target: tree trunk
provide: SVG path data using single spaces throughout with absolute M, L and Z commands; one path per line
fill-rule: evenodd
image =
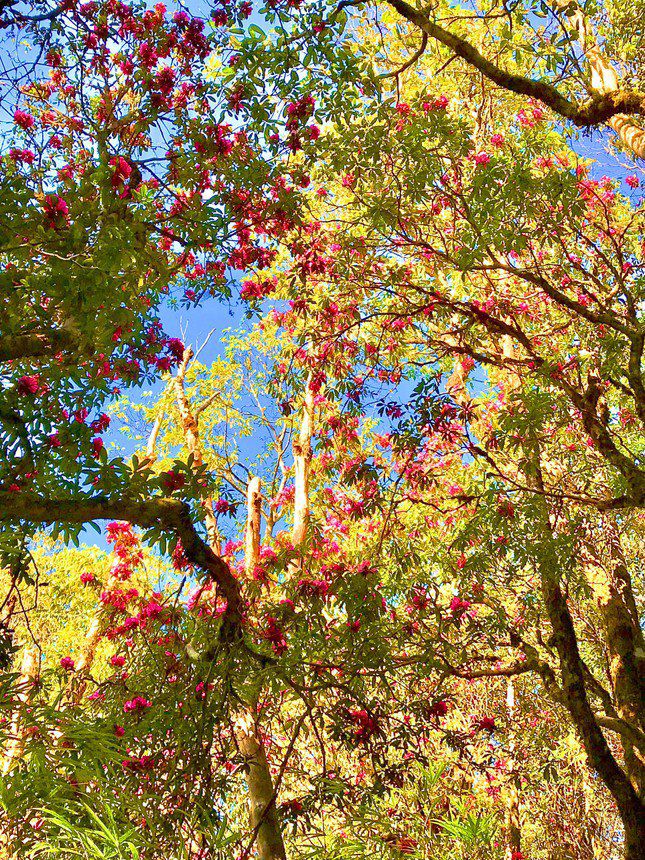
M 616 713 L 618 717 L 641 732 L 645 730 L 645 641 L 639 624 L 629 571 L 621 548 L 620 537 L 616 524 L 610 517 L 606 517 L 603 526 L 603 536 L 607 550 L 605 559 L 590 569 L 588 577 L 599 610 L 609 661 L 609 670 Z M 641 751 L 621 734 L 626 768 L 632 784 L 642 798 L 645 791 L 645 768 Z
M 249 824 L 256 838 L 259 860 L 287 860 L 275 802 L 276 798 L 262 738 L 256 721 L 255 708 L 250 705 L 241 710 L 233 719 L 233 730 L 238 747 L 245 759 L 247 767 L 247 782 L 249 797 Z M 187 449 L 192 454 L 195 466 L 200 467 L 204 462 L 199 431 L 198 415 L 192 407 L 185 391 L 185 376 L 188 365 L 193 356 L 192 349 L 186 348 L 174 380 L 175 395 Z M 261 506 L 260 478 L 252 478 L 249 483 L 247 495 L 248 509 L 245 543 L 245 571 L 248 577 L 259 562 Z M 213 500 L 209 498 L 204 501 L 203 505 L 209 544 L 217 555 L 220 551 L 220 538 L 213 506 Z
M 539 568 L 542 594 L 547 613 L 553 632 L 552 640 L 559 659 L 563 699 L 582 742 L 589 764 L 599 775 L 613 796 L 625 829 L 625 860 L 645 860 L 645 806 L 631 782 L 614 757 L 593 712 L 588 699 L 585 674 L 572 617 L 560 585 L 560 564 L 554 542 L 553 530 L 545 497 L 539 458 L 539 450 L 535 447 L 533 464 L 534 472 L 532 477 L 541 500 L 542 514 L 541 520 L 544 532 L 543 555 Z
M 234 719 L 234 731 L 239 748 L 246 761 L 247 769 L 247 783 L 249 795 L 249 811 L 250 825 L 255 836 L 259 860 L 286 860 L 286 853 L 276 806 L 276 797 L 264 746 L 252 709 L 248 707 Z
M 309 501 L 309 481 L 312 452 L 311 442 L 313 431 L 314 399 L 308 380 L 304 396 L 302 420 L 299 433 L 293 442 L 293 446 L 295 481 L 294 514 L 292 533 L 292 543 L 295 548 L 300 548 L 305 541 L 310 514 Z
M 2 774 L 6 776 L 23 756 L 26 742 L 26 733 L 22 721 L 22 711 L 29 699 L 30 689 L 38 677 L 39 671 L 40 649 L 34 645 L 25 648 L 22 656 L 17 698 L 18 702 L 11 719 L 10 738 L 7 744 L 2 765 Z
M 521 838 L 519 792 L 519 776 L 517 772 L 515 729 L 514 725 L 515 717 L 515 688 L 513 679 L 509 678 L 507 682 L 507 693 L 506 700 L 509 726 L 508 794 L 506 812 L 506 860 L 514 860 L 521 851 Z
M 286 853 L 276 806 L 276 795 L 257 718 L 257 706 L 253 702 L 239 711 L 233 719 L 233 728 L 237 744 L 247 766 L 247 783 L 249 795 L 249 810 L 250 826 L 255 837 L 259 860 L 286 860 Z M 249 578 L 260 561 L 261 497 L 261 486 L 259 477 L 251 477 L 248 483 L 247 494 L 247 520 L 245 538 L 245 572 Z

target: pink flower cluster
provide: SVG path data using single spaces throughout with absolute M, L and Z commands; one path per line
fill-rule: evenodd
M 123 708 L 124 713 L 142 713 L 152 706 L 152 703 L 148 700 L 141 696 L 135 696 L 134 698 L 125 702 Z

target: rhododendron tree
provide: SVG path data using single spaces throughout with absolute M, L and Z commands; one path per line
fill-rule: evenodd
M 640 859 L 645 842 L 642 587 L 643 264 L 641 47 L 621 4 L 415 7 L 406 3 L 221 3 L 211 10 L 108 2 L 4 5 L 1 13 L 7 99 L 1 151 L 0 630 L 3 856 L 190 858 L 384 857 Z M 607 126 L 619 136 L 597 162 L 573 131 Z M 97 547 L 79 546 L 91 522 L 100 533 Z M 229 309 L 234 329 L 221 334 Z

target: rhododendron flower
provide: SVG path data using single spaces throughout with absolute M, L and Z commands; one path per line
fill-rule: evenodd
M 26 149 L 11 148 L 9 152 L 9 157 L 15 162 L 23 162 L 27 164 L 32 164 L 35 159 L 35 154 L 33 151 Z
M 111 184 L 115 188 L 121 187 L 130 176 L 132 172 L 132 167 L 128 161 L 120 156 L 111 157 L 109 164 L 114 168 L 111 180 Z
M 43 208 L 46 218 L 47 226 L 53 229 L 63 221 L 66 222 L 69 215 L 69 210 L 67 204 L 62 198 L 57 195 L 47 195 L 44 201 Z
M 19 378 L 16 385 L 17 390 L 20 395 L 32 395 L 37 393 L 40 387 L 40 377 L 36 375 L 26 375 Z
M 84 571 L 80 576 L 80 580 L 84 585 L 95 581 L 95 577 L 93 573 L 88 571 Z
M 370 715 L 365 709 L 361 710 L 350 710 L 348 713 L 349 721 L 355 725 L 354 734 L 355 739 L 360 742 L 365 742 L 379 730 L 379 726 L 378 719 L 374 716 Z
M 90 425 L 90 429 L 95 432 L 102 432 L 106 430 L 109 426 L 111 420 L 109 416 L 103 413 L 94 421 Z
M 185 350 L 185 346 L 183 342 L 178 338 L 171 338 L 167 340 L 165 345 L 168 350 L 171 354 L 177 361 L 181 361 L 183 357 Z
M 426 711 L 427 717 L 434 717 L 438 718 L 446 715 L 448 711 L 448 702 L 444 700 L 438 700 L 431 705 L 427 707 Z
M 69 671 L 73 671 L 75 667 L 75 663 L 73 659 L 67 656 L 60 659 L 60 666 L 65 669 Z
M 634 175 L 630 175 L 625 178 L 626 183 L 630 188 L 635 189 L 640 186 L 640 180 L 638 176 Z
M 490 143 L 494 146 L 498 148 L 502 147 L 505 143 L 505 139 L 503 135 L 499 134 L 494 134 L 491 138 Z
M 281 811 L 286 814 L 296 815 L 303 810 L 303 805 L 300 801 L 296 799 L 292 799 L 281 804 Z
M 161 480 L 164 488 L 169 492 L 173 492 L 184 487 L 186 482 L 186 476 L 171 470 L 162 475 Z
M 489 154 L 483 151 L 482 151 L 474 155 L 473 159 L 476 165 L 485 166 L 490 162 L 491 158 Z
M 110 665 L 117 667 L 123 667 L 126 660 L 125 656 L 121 655 L 113 655 L 110 659 Z
M 276 619 L 271 616 L 267 616 L 266 621 L 266 628 L 264 632 L 264 636 L 271 644 L 274 651 L 278 655 L 280 655 L 286 651 L 288 647 L 286 639 L 283 632 L 279 626 Z
M 491 732 L 495 731 L 496 727 L 494 718 L 490 717 L 483 717 L 474 721 L 474 730 L 482 730 Z
M 153 705 L 149 700 L 148 700 L 141 696 L 135 696 L 134 698 L 125 702 L 123 706 L 123 711 L 126 713 L 137 713 L 144 712 Z
M 88 700 L 95 701 L 105 701 L 105 694 L 99 690 L 97 690 L 87 696 Z
M 271 563 L 275 562 L 277 559 L 277 555 L 273 548 L 265 545 L 260 548 L 260 557 L 263 561 Z
M 329 583 L 324 580 L 315 580 L 303 579 L 298 581 L 297 585 L 297 589 L 300 594 L 305 597 L 317 598 L 324 598 L 327 594 L 329 590 Z
M 153 87 L 165 95 L 169 95 L 173 90 L 176 74 L 172 68 L 168 67 L 163 67 L 155 76 L 153 80 Z
M 452 598 L 449 607 L 453 615 L 459 615 L 468 610 L 471 605 L 469 601 L 463 599 L 457 596 Z
M 24 111 L 17 109 L 14 113 L 14 123 L 24 130 L 29 130 L 34 126 L 35 122 L 35 118 L 30 114 Z

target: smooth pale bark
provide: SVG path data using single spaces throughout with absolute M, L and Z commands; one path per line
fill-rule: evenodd
M 204 462 L 199 430 L 199 418 L 197 412 L 192 408 L 185 391 L 185 378 L 187 368 L 193 357 L 193 350 L 189 347 L 184 350 L 183 357 L 179 365 L 173 381 L 175 396 L 185 441 L 189 453 L 193 455 L 193 461 L 196 468 L 201 468 Z M 208 498 L 203 501 L 204 512 L 209 544 L 214 553 L 220 555 L 220 538 L 212 499 Z
M 258 859 L 263 860 L 286 860 L 286 853 L 276 806 L 276 795 L 259 726 L 253 708 L 247 708 L 236 715 L 233 724 L 236 739 L 240 752 L 244 757 L 247 768 L 246 776 L 249 798 L 249 812 L 250 824 L 255 837 Z
M 242 709 L 233 717 L 233 728 L 237 744 L 247 766 L 247 782 L 249 797 L 249 818 L 257 849 L 259 860 L 286 860 L 286 852 L 276 805 L 276 793 L 270 771 L 260 728 L 258 722 L 257 703 L 253 702 Z M 247 489 L 247 519 L 245 535 L 245 574 L 250 578 L 260 561 L 261 506 L 262 502 L 260 477 L 250 477 Z
M 6 775 L 12 770 L 14 766 L 23 756 L 27 737 L 22 720 L 22 708 L 28 702 L 31 688 L 38 677 L 40 662 L 40 649 L 35 645 L 24 648 L 17 687 L 17 695 L 18 703 L 11 720 L 9 736 L 2 765 L 2 774 Z
M 255 708 L 248 705 L 233 717 L 233 729 L 237 745 L 247 764 L 247 784 L 249 796 L 249 825 L 254 834 L 260 860 L 287 860 L 275 803 L 275 794 L 262 738 L 256 719 Z M 196 468 L 200 468 L 205 462 L 199 429 L 200 410 L 193 407 L 186 393 L 185 382 L 187 368 L 194 354 L 189 346 L 185 350 L 173 381 L 176 402 L 185 442 Z M 252 478 L 249 484 L 247 496 L 248 514 L 245 538 L 245 572 L 248 578 L 259 561 L 260 546 L 261 496 L 259 478 Z M 221 542 L 212 498 L 203 501 L 204 516 L 209 544 L 214 553 L 219 555 Z
M 260 552 L 261 540 L 260 536 L 261 522 L 261 508 L 262 502 L 260 477 L 251 477 L 248 483 L 247 490 L 247 520 L 245 532 L 245 574 L 250 578 L 260 561 Z
M 312 452 L 311 440 L 313 433 L 314 405 L 314 397 L 308 380 L 303 401 L 301 426 L 298 435 L 293 442 L 294 469 L 295 477 L 294 513 L 292 533 L 292 543 L 295 548 L 299 549 L 305 541 L 310 515 L 309 487 Z

